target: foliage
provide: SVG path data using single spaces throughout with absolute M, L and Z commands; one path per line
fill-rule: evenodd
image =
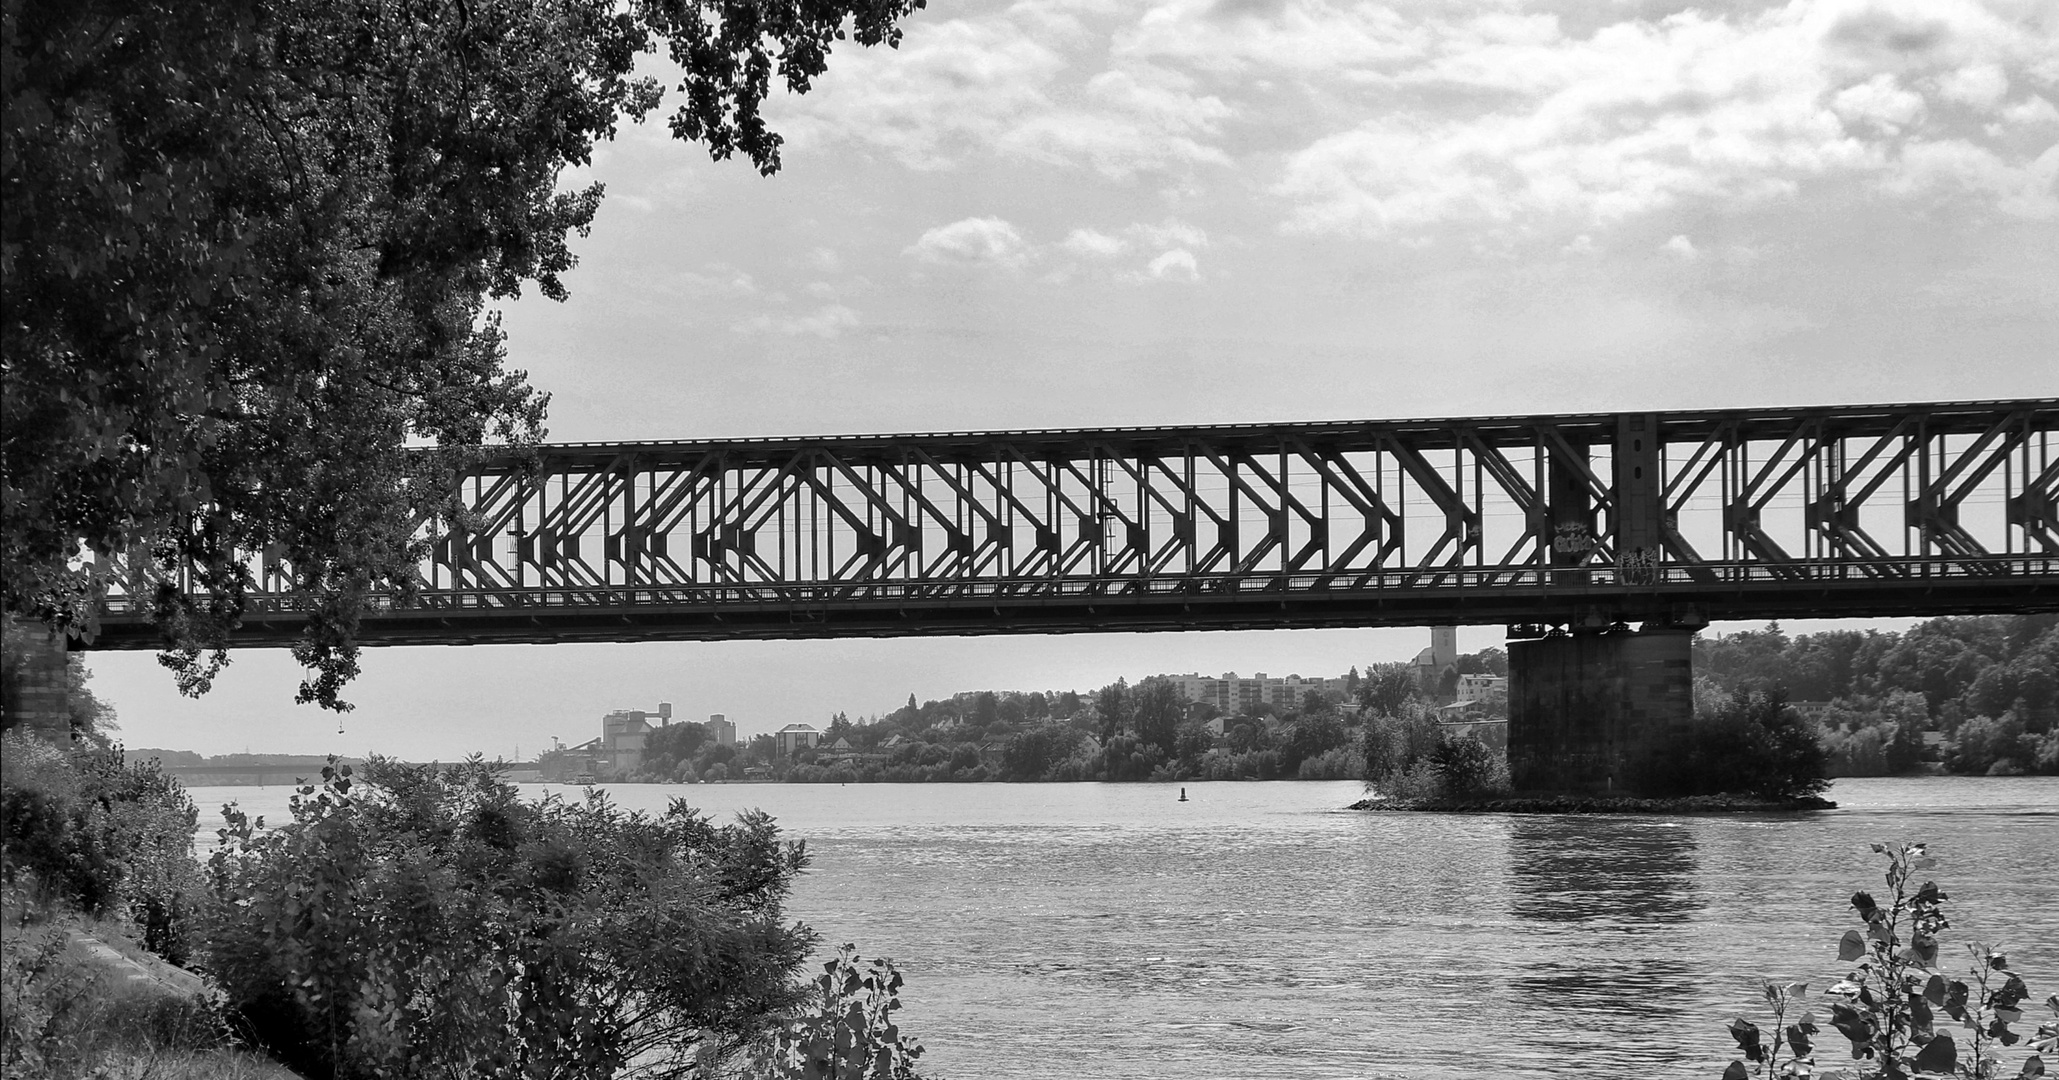
M 1130 696 L 1129 724 L 1139 742 L 1157 751 L 1162 758 L 1174 755 L 1179 726 L 1185 715 L 1188 701 L 1177 685 L 1162 677 L 1154 676 L 1139 683 Z
M 131 921 L 147 948 L 179 964 L 191 951 L 191 911 L 203 889 L 191 852 L 198 811 L 177 782 L 164 774 L 154 761 L 128 765 L 120 748 L 82 743 L 56 748 L 18 730 L 0 734 L 0 873 L 9 885 L 17 885 L 96 917 L 105 916 Z
M 1724 794 L 1749 794 L 1764 799 L 1785 801 L 1815 796 L 1827 787 L 1825 752 L 1810 729 L 1777 691 L 1737 691 L 1712 715 L 1698 715 L 1656 744 L 1645 759 L 1632 763 L 1632 787 L 1641 795 L 1665 797 Z
M 66 658 L 66 704 L 71 736 L 75 739 L 100 739 L 119 729 L 115 708 L 97 698 L 89 684 L 91 674 L 81 654 L 71 653 Z M 10 615 L 0 616 L 0 699 L 15 701 L 15 684 L 27 676 L 30 660 L 36 650 L 47 645 L 35 638 L 48 636 L 50 632 L 44 625 Z M 12 727 L 20 721 L 16 715 L 0 716 L 0 722 Z M 58 649 L 63 647 L 60 642 L 52 642 Z
M 1899 774 L 1914 769 L 1923 754 L 1923 732 L 1929 722 L 1927 707 L 1921 695 L 1910 691 L 1890 691 L 1878 697 L 1840 698 L 1829 703 L 1818 718 L 1818 736 L 1824 747 L 1830 776 L 1878 776 Z
M 1003 753 L 999 778 L 1006 780 L 1041 780 L 1058 764 L 1065 759 L 1078 740 L 1072 732 L 1055 725 L 1046 725 L 1023 733 L 1014 740 Z
M 1923 844 L 1871 845 L 1886 861 L 1887 904 L 1863 890 L 1852 895 L 1850 904 L 1865 930 L 1847 930 L 1838 944 L 1839 961 L 1857 963 L 1846 977 L 1825 991 L 1829 1025 L 1849 1042 L 1855 1068 L 1825 1075 L 1863 1080 L 1888 1080 L 1916 1075 L 1944 1075 L 1980 1080 L 2001 1076 L 2001 1050 L 2023 1041 L 2012 1025 L 2020 1023 L 2029 990 L 1994 945 L 1969 943 L 1968 980 L 1945 978 L 1940 961 L 1939 935 L 1951 926 L 1943 908 L 1948 896 L 1932 881 L 1914 886 L 1914 873 L 1936 866 Z M 1818 1015 L 1806 1005 L 1808 983 L 1763 984 L 1775 1020 L 1770 1036 L 1740 1017 L 1728 1027 L 1744 1056 L 1727 1067 L 1724 1079 L 1815 1077 L 1815 1038 L 1821 1034 Z M 2017 1076 L 2044 1075 L 2041 1053 L 2059 1049 L 2059 995 L 2046 1002 L 2055 1017 L 2039 1027 Z M 1968 1045 L 1965 1058 L 1940 1014 L 1967 1031 Z
M 1471 798 L 1493 787 L 1495 770 L 1493 756 L 1482 742 L 1470 734 L 1442 736 L 1430 757 L 1447 795 L 1453 798 Z
M 1789 638 L 1774 623 L 1759 631 L 1695 639 L 1693 663 L 1700 677 L 1722 691 L 1784 689 L 1793 699 L 1827 702 L 1823 736 L 1838 774 L 1866 773 L 1881 765 L 1872 748 L 1877 742 L 1888 772 L 1905 772 L 1921 761 L 1923 730 L 1939 730 L 1949 737 L 1943 763 L 1954 773 L 2059 773 L 2059 615 L 2041 614 L 1931 619 L 1903 633 L 1839 631 Z M 1998 728 L 2011 727 L 2007 738 L 1997 738 Z
M 1131 725 L 1132 696 L 1126 679 L 1118 678 L 1115 682 L 1104 687 L 1095 694 L 1094 707 L 1100 722 L 1099 737 L 1105 744 Z
M 1303 758 L 1297 769 L 1295 778 L 1305 780 L 1359 780 L 1364 778 L 1363 758 L 1352 747 L 1340 746 L 1313 757 Z
M 1438 745 L 1440 733 L 1433 716 L 1421 703 L 1412 701 L 1403 706 L 1400 712 L 1392 714 L 1376 714 L 1368 717 L 1361 730 L 1360 747 L 1365 763 L 1365 775 L 1370 785 L 1381 788 L 1384 780 L 1406 773 L 1419 762 L 1428 760 Z
M 805 93 L 838 42 L 897 45 L 897 22 L 922 0 L 701 0 L 691 3 L 477 0 L 434 6 L 382 0 L 211 4 L 204 19 L 171 0 L 6 0 L 0 40 L 0 274 L 7 317 L 0 326 L 0 473 L 5 479 L 0 554 L 5 606 L 91 637 L 100 559 L 129 555 L 132 594 L 153 605 L 181 689 L 200 693 L 211 683 L 255 577 L 245 558 L 261 554 L 306 593 L 313 620 L 295 655 L 311 672 L 299 696 L 339 709 L 338 690 L 356 671 L 354 629 L 368 591 L 411 592 L 425 547 L 414 535 L 420 513 L 448 503 L 465 446 L 538 439 L 544 402 L 505 362 L 500 325 L 486 307 L 533 282 L 547 297 L 564 298 L 570 235 L 590 228 L 603 190 L 559 191 L 566 169 L 589 163 L 595 143 L 660 109 L 665 88 L 635 71 L 641 55 L 662 46 L 677 69 L 682 98 L 667 119 L 673 135 L 774 172 L 781 144 L 759 111 L 776 80 Z
M 810 986 L 807 1000 L 793 1010 L 757 1054 L 757 1067 L 776 1076 L 809 1080 L 919 1080 L 913 1064 L 923 1051 L 919 1042 L 903 1034 L 892 1014 L 902 1008 L 898 992 L 904 980 L 889 960 L 875 959 L 864 967 L 854 945 L 845 944 Z
M 1374 714 L 1391 716 L 1399 714 L 1406 704 L 1414 700 L 1418 694 L 1416 680 L 1410 665 L 1400 662 L 1370 664 L 1358 683 L 1359 702 L 1362 708 Z
M 207 927 L 207 962 L 235 1009 L 262 1042 L 305 1073 L 341 1076 L 549 1075 L 561 1077 L 684 1076 L 763 1037 L 800 992 L 789 978 L 811 948 L 811 931 L 782 923 L 782 901 L 806 860 L 801 844 L 781 842 L 769 818 L 757 812 L 718 828 L 676 799 L 662 815 L 623 814 L 593 790 L 580 802 L 527 802 L 477 758 L 457 767 L 405 766 L 374 759 L 359 784 L 344 767 L 298 789 L 290 823 L 268 832 L 231 806 L 209 869 L 216 898 Z

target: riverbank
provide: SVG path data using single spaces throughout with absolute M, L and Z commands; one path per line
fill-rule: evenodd
M 7 998 L 4 1057 L 8 1066 L 26 1068 L 25 1074 L 62 1078 L 150 1077 L 154 1080 L 300 1080 L 298 1074 L 239 1044 L 216 1004 L 217 994 L 202 977 L 149 954 L 117 923 L 43 909 L 26 911 L 10 898 L 0 934 L 5 955 L 0 971 Z
M 1837 808 L 1836 802 L 1815 797 L 1792 800 L 1766 800 L 1746 796 L 1710 795 L 1670 798 L 1553 795 L 1549 796 L 1501 796 L 1472 799 L 1392 799 L 1372 796 L 1345 807 L 1350 810 L 1402 812 L 1545 814 L 1704 814 L 1812 812 Z

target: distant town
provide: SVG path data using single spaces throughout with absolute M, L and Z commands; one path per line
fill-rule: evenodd
M 719 712 L 700 722 L 676 717 L 673 704 L 612 711 L 601 717 L 597 737 L 575 745 L 558 745 L 511 773 L 513 779 L 565 783 L 611 780 L 678 782 L 1089 778 L 1090 771 L 1105 777 L 1110 742 L 1141 738 L 1150 773 L 1181 759 L 1195 775 L 1209 775 L 1209 755 L 1215 752 L 1215 772 L 1256 777 L 1353 778 L 1358 770 L 1342 723 L 1359 699 L 1362 674 L 1355 668 L 1339 676 L 1159 674 L 1090 691 L 970 691 L 918 704 L 913 694 L 898 711 L 855 720 L 840 712 L 822 727 L 797 722 L 741 740 L 734 720 Z M 1427 647 L 1401 669 L 1447 724 L 1471 726 L 1504 722 L 1506 715 L 1506 662 L 1498 648 L 1466 656 L 1458 654 L 1454 628 L 1436 628 Z M 1324 733 L 1298 739 L 1304 754 L 1280 750 L 1303 727 Z M 1064 762 L 1077 758 L 1082 776 L 1068 777 Z M 1162 737 L 1145 737 L 1154 724 Z
M 839 712 L 821 725 L 794 721 L 769 732 L 740 736 L 736 720 L 721 712 L 696 721 L 678 715 L 670 701 L 645 709 L 619 708 L 601 715 L 595 736 L 573 745 L 557 741 L 534 759 L 508 763 L 508 779 L 518 782 L 773 782 L 789 780 L 975 780 L 1107 776 L 1110 743 L 1150 735 L 1135 765 L 1153 771 L 1184 758 L 1191 772 L 1250 778 L 1356 778 L 1356 756 L 1346 752 L 1347 724 L 1358 705 L 1365 676 L 1356 668 L 1336 676 L 1205 674 L 1158 674 L 1089 691 L 967 691 L 920 703 L 914 696 L 893 712 L 855 719 Z M 1441 722 L 1467 727 L 1504 723 L 1506 716 L 1506 662 L 1499 649 L 1461 656 L 1453 628 L 1436 628 L 1412 662 L 1377 665 L 1404 674 L 1410 689 L 1432 703 Z M 191 785 L 285 784 L 318 771 L 326 759 L 317 755 L 230 754 L 206 757 L 187 751 L 140 749 L 131 757 L 158 760 L 165 769 Z

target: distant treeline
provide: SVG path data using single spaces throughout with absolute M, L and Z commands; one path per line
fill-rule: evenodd
M 1784 690 L 1789 701 L 1811 714 L 1834 775 L 1884 775 L 1917 770 L 1929 762 L 1957 774 L 2059 774 L 2059 615 L 1937 618 L 1904 632 L 1832 631 L 1789 638 L 1775 623 L 1762 630 L 1696 639 L 1693 658 L 1703 709 L 1713 708 L 1709 700 L 1735 691 Z
M 675 724 L 647 736 L 640 768 L 612 779 L 683 782 L 758 778 L 796 782 L 911 782 L 1238 779 L 1359 779 L 1365 774 L 1360 731 L 1368 709 L 1391 711 L 1403 700 L 1433 700 L 1457 675 L 1421 687 L 1409 665 L 1392 662 L 1349 673 L 1342 691 L 1309 691 L 1289 709 L 1259 703 L 1227 717 L 1212 704 L 1189 702 L 1173 680 L 1155 675 L 1133 685 L 1122 679 L 1094 691 L 975 691 L 919 703 L 912 694 L 906 705 L 888 714 L 855 721 L 840 712 L 831 720 L 816 747 L 781 755 L 772 736 L 760 736 L 741 747 L 714 745 L 698 724 Z M 1453 669 L 1460 673 L 1506 673 L 1506 655 L 1497 648 L 1459 657 Z
M 126 751 L 126 759 L 133 763 L 155 760 L 168 771 L 189 785 L 223 786 L 291 783 L 295 778 L 318 779 L 322 768 L 330 759 L 325 755 L 259 754 L 242 753 L 205 756 L 191 751 L 140 748 Z M 361 758 L 339 758 L 339 763 L 362 766 Z

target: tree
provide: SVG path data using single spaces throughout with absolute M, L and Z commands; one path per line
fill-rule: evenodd
M 1470 733 L 1449 737 L 1440 737 L 1431 759 L 1448 795 L 1455 798 L 1468 798 L 1480 793 L 1491 784 L 1494 769 L 1492 755 L 1485 745 Z
M 1119 677 L 1115 682 L 1102 688 L 1095 694 L 1095 708 L 1099 717 L 1101 742 L 1106 743 L 1130 726 L 1132 705 L 1130 690 L 1125 678 Z
M 1031 781 L 1044 779 L 1053 767 L 1069 753 L 1078 736 L 1061 727 L 1050 725 L 1031 729 L 1016 736 L 1003 753 L 1000 768 L 1001 779 Z
M 1408 664 L 1395 662 L 1370 664 L 1359 682 L 1359 699 L 1362 707 L 1378 715 L 1398 715 L 1405 705 L 1416 697 L 1417 689 L 1414 676 Z
M 1290 771 L 1296 769 L 1303 760 L 1318 757 L 1330 750 L 1348 744 L 1349 737 L 1340 720 L 1332 713 L 1305 714 L 1288 728 L 1281 742 L 1283 768 Z
M 1770 800 L 1789 801 L 1817 796 L 1828 785 L 1826 753 L 1812 730 L 1777 689 L 1767 692 L 1739 690 L 1709 714 L 1698 714 L 1686 728 L 1668 737 L 1632 768 L 1631 786 L 1642 794 L 1657 796 L 1682 796 L 1726 793 L 1747 794 Z
M 715 2 L 297 0 L 211 4 L 204 18 L 171 0 L 6 0 L 0 74 L 6 105 L 0 164 L 0 382 L 0 475 L 5 477 L 0 559 L 4 606 L 90 639 L 110 559 L 127 557 L 127 591 L 152 607 L 181 690 L 202 693 L 221 667 L 261 559 L 306 601 L 312 620 L 294 652 L 309 672 L 298 698 L 341 710 L 340 689 L 356 672 L 358 619 L 367 594 L 385 590 L 407 603 L 429 546 L 416 524 L 438 508 L 462 529 L 453 477 L 483 442 L 521 446 L 541 438 L 545 399 L 506 366 L 499 323 L 487 307 L 530 284 L 562 300 L 572 233 L 586 233 L 603 192 L 557 190 L 564 169 L 589 163 L 594 144 L 662 106 L 665 88 L 634 71 L 640 55 L 662 45 L 680 71 L 670 131 L 722 160 L 739 153 L 767 175 L 778 168 L 780 140 L 759 114 L 774 79 L 805 93 L 838 41 L 897 45 L 896 22 L 923 0 L 731 0 Z
M 1131 722 L 1140 743 L 1157 749 L 1165 757 L 1173 756 L 1180 723 L 1185 718 L 1187 699 L 1176 684 L 1162 677 L 1155 676 L 1142 681 L 1131 696 Z

